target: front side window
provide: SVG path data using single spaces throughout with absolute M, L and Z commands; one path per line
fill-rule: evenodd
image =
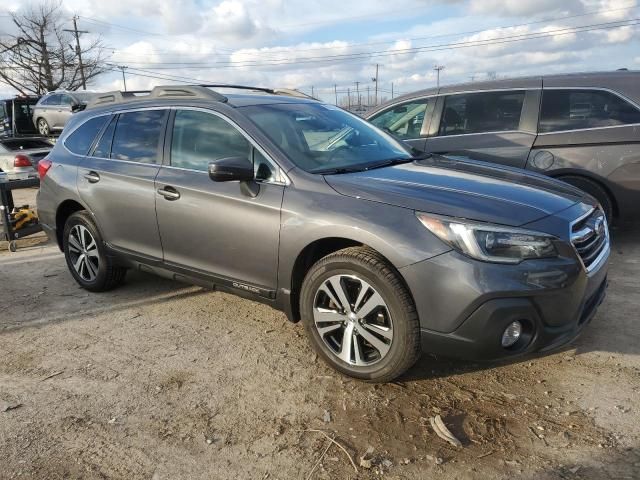
M 597 128 L 640 123 L 640 110 L 625 100 L 610 92 L 598 90 L 574 90 L 560 89 L 558 90 L 544 90 L 543 94 L 539 127 L 539 131 L 543 133 L 590 128 Z
M 158 163 L 160 142 L 167 114 L 167 110 L 144 110 L 134 112 L 120 113 L 115 128 L 111 150 L 111 158 L 128 161 L 151 164 Z
M 397 105 L 378 114 L 369 120 L 377 127 L 390 132 L 404 140 L 419 138 L 422 128 L 429 99 L 422 99 Z
M 525 91 L 501 91 L 497 92 L 485 92 L 451 95 L 446 97 L 439 132 L 439 136 L 511 131 L 518 130 L 525 96 Z
M 249 141 L 232 125 L 218 116 L 204 112 L 188 110 L 180 110 L 176 112 L 171 143 L 171 166 L 180 168 L 207 171 L 209 162 L 213 160 L 230 157 L 244 157 L 250 160 L 252 147 Z
M 300 103 L 296 102 L 247 106 L 239 108 L 294 164 L 306 171 L 313 173 L 341 173 L 347 170 L 367 169 L 384 162 L 409 160 L 412 158 L 407 149 L 401 143 L 360 118 L 337 107 L 318 103 Z
M 87 121 L 79 127 L 68 137 L 64 141 L 64 145 L 73 153 L 79 155 L 86 155 L 94 141 L 95 138 L 105 124 L 109 116 L 98 116 Z
M 61 104 L 65 106 L 70 106 L 74 104 L 75 103 L 72 97 L 68 95 L 62 95 L 61 98 Z

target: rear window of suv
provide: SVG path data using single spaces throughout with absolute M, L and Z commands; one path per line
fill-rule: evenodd
M 166 120 L 168 110 L 144 110 L 140 111 L 123 113 L 119 115 L 115 129 L 111 151 L 111 158 L 115 159 L 149 164 L 158 163 L 160 141 Z
M 570 89 L 557 89 L 544 90 L 543 95 L 539 128 L 540 133 L 544 133 L 615 126 L 640 123 L 640 110 L 632 104 L 611 92 L 600 90 Z

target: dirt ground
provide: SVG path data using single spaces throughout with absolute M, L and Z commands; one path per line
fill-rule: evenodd
M 371 385 L 340 376 L 311 354 L 301 326 L 288 323 L 283 315 L 268 307 L 242 299 L 133 272 L 123 287 L 105 294 L 90 294 L 75 285 L 57 248 L 40 238 L 25 241 L 13 255 L 0 242 L 0 478 L 75 479 L 367 479 L 383 477 L 393 479 L 625 479 L 640 479 L 640 229 L 615 230 L 608 297 L 584 335 L 562 351 L 509 364 L 477 365 L 426 356 L 396 384 Z M 437 413 L 463 442 L 463 448 L 451 447 L 435 435 L 428 421 Z M 371 448 L 371 469 L 360 466 L 360 458 Z M 22 192 L 28 202 L 33 192 Z

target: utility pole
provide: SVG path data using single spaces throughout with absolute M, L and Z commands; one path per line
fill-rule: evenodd
M 338 106 L 338 101 L 337 86 L 338 85 L 334 84 L 335 103 L 336 106 Z
M 125 74 L 125 69 L 129 68 L 128 67 L 123 65 L 124 66 L 118 66 L 117 68 L 121 70 L 122 74 L 123 81 L 124 87 L 124 92 L 128 91 L 127 90 Z
M 441 65 L 436 65 L 435 64 L 434 69 L 437 73 L 437 87 L 439 87 L 440 81 L 440 72 L 445 69 L 445 66 Z
M 370 87 L 371 86 L 367 85 L 367 107 L 368 109 L 371 103 L 370 88 Z
M 394 84 L 395 83 L 391 82 L 391 99 L 395 98 L 394 97 Z
M 314 86 L 311 86 L 311 96 L 315 98 L 314 93 Z
M 373 80 L 375 84 L 374 105 L 377 106 L 378 102 L 378 88 L 379 68 L 379 64 L 376 64 L 376 70 L 375 77 Z
M 348 102 L 348 109 L 350 112 L 351 108 L 351 99 L 350 88 L 347 88 Z
M 83 90 L 86 90 L 86 80 L 83 65 L 81 53 L 81 49 L 79 40 L 80 34 L 85 33 L 90 33 L 87 31 L 79 31 L 77 27 L 77 22 L 78 16 L 74 15 L 73 20 L 73 30 L 67 29 L 63 30 L 74 34 L 76 41 L 76 56 L 78 57 L 79 67 L 80 72 L 81 76 Z
M 359 108 L 361 104 L 359 90 L 359 86 L 360 82 L 358 81 L 355 82 L 356 88 L 356 90 L 358 105 Z

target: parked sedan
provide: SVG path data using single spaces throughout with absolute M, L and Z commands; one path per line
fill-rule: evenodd
M 48 154 L 53 146 L 46 138 L 0 138 L 0 172 L 5 172 L 11 175 L 12 178 L 23 179 L 37 176 L 37 168 L 38 162 Z
M 366 118 L 379 127 L 394 134 L 419 150 L 434 153 L 457 155 L 536 171 L 565 181 L 589 193 L 599 201 L 609 219 L 640 217 L 640 72 L 617 71 L 612 72 L 521 78 L 450 86 L 420 91 L 397 98 L 369 113 Z
M 51 92 L 43 96 L 36 105 L 33 110 L 32 120 L 37 129 L 39 134 L 45 136 L 50 135 L 55 132 L 60 132 L 74 112 L 83 110 L 96 94 L 88 91 L 79 92 L 58 91 Z

